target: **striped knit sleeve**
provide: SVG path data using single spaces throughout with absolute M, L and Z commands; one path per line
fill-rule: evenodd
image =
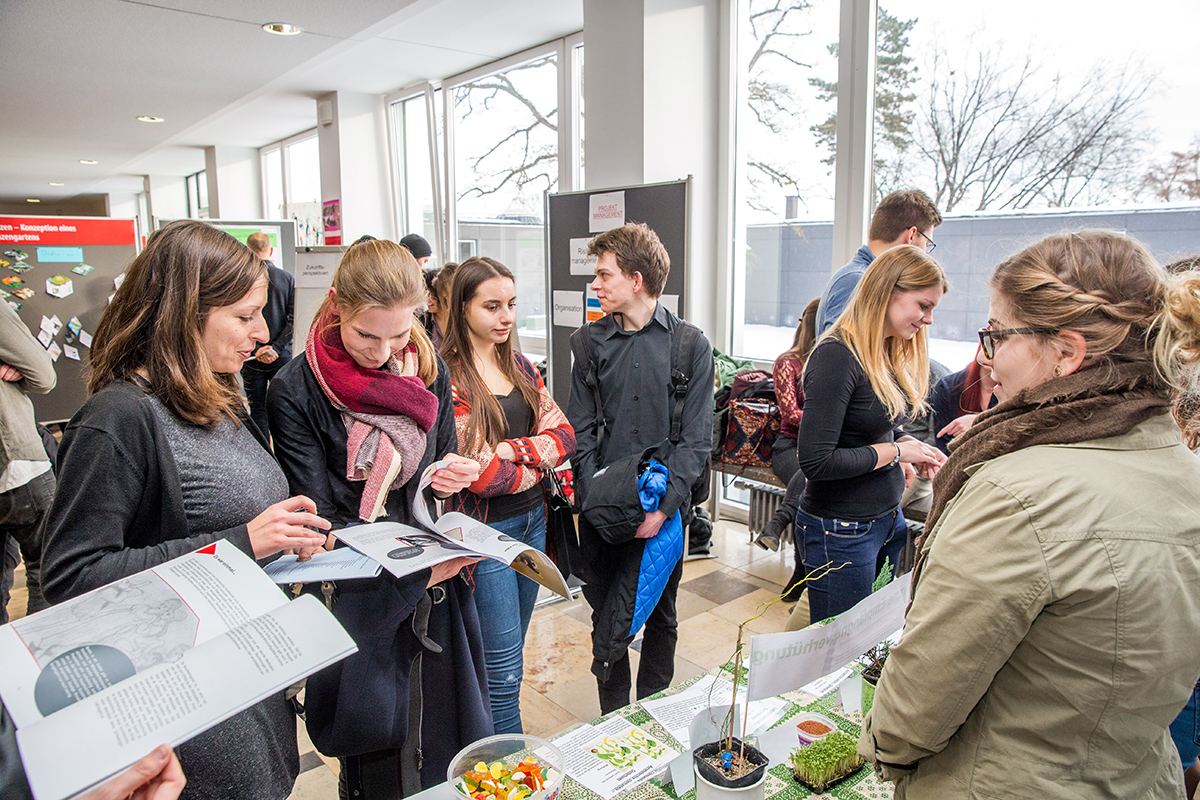
M 575 452 L 575 435 L 572 427 L 561 410 L 554 401 L 540 377 L 536 376 L 539 395 L 539 419 L 537 435 L 506 440 L 513 446 L 517 454 L 517 463 L 545 470 L 557 468 Z
M 539 482 L 541 475 L 536 468 L 519 464 L 500 458 L 486 442 L 477 443 L 473 448 L 468 449 L 467 436 L 467 423 L 471 409 L 470 402 L 456 384 L 452 389 L 459 454 L 477 461 L 482 467 L 480 477 L 468 487 L 469 491 L 484 497 L 490 497 L 518 493 L 531 488 Z

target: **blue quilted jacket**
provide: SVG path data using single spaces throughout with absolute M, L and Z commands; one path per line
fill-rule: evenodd
M 657 604 L 672 572 L 683 555 L 684 539 L 680 514 L 677 510 L 661 527 L 657 536 L 646 541 L 640 564 L 632 623 L 627 636 L 635 636 Z M 669 476 L 667 467 L 652 459 L 639 480 L 639 495 L 644 512 L 650 513 L 656 510 L 666 490 Z
M 660 527 L 658 535 L 651 539 L 635 539 L 619 544 L 606 543 L 590 526 L 585 516 L 580 517 L 580 543 L 590 567 L 588 580 L 603 596 L 603 603 L 593 612 L 593 673 L 606 681 L 612 665 L 625 651 L 631 638 L 640 630 L 659 600 L 672 572 L 682 557 L 684 545 L 680 512 L 676 513 Z M 646 512 L 656 510 L 666 488 L 668 475 L 667 468 L 652 459 L 638 480 L 639 498 Z

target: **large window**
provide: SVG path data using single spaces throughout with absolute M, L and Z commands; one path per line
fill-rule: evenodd
M 194 219 L 209 219 L 207 173 L 205 169 L 186 177 L 188 217 Z
M 393 147 L 398 159 L 399 187 L 399 237 L 416 232 L 436 246 L 441 216 L 435 212 L 435 197 L 432 165 L 438 163 L 437 153 L 432 150 L 427 110 L 431 101 L 435 110 L 436 130 L 441 130 L 441 115 L 436 113 L 441 92 L 431 90 L 429 99 L 424 92 L 391 104 L 391 123 L 394 136 Z
M 946 220 L 936 233 L 936 256 L 948 271 L 953 287 L 933 317 L 931 353 L 953 370 L 961 368 L 975 355 L 975 331 L 987 321 L 987 281 L 997 262 L 1050 231 L 1096 226 L 1129 230 L 1165 260 L 1178 245 L 1176 233 L 1160 229 L 1188 227 L 1184 219 L 1170 224 L 1171 212 L 1130 216 L 1134 209 L 1200 199 L 1199 186 L 1176 168 L 1200 152 L 1200 115 L 1191 99 L 1199 85 L 1192 65 L 1176 55 L 1200 20 L 1200 5 L 1151 1 L 1117 23 L 1108 15 L 1089 15 L 1034 0 L 1014 0 L 1001 10 L 988 4 L 947 3 L 940 0 L 885 0 L 877 15 L 878 68 L 875 101 L 875 182 L 878 193 L 911 185 L 931 195 Z
M 501 70 L 472 79 L 453 88 L 453 174 L 460 257 L 472 251 L 495 258 L 512 270 L 517 288 L 517 325 L 523 348 L 545 338 L 546 318 L 545 287 L 544 192 L 558 188 L 558 74 L 556 50 Z
M 834 118 L 836 114 L 837 45 L 839 3 L 828 0 L 741 0 L 743 38 L 738 51 L 746 77 L 745 105 L 738 113 L 744 158 L 737 196 L 741 263 L 736 267 L 733 318 L 733 351 L 738 355 L 770 361 L 790 346 L 798 318 L 809 299 L 820 294 L 829 276 L 834 188 Z
M 434 84 L 411 87 L 388 97 L 400 234 L 421 231 L 446 261 L 461 261 L 475 255 L 492 257 L 513 271 L 517 292 L 517 330 L 523 352 L 537 356 L 545 353 L 546 331 L 544 193 L 579 188 L 582 174 L 582 42 L 577 35 Z M 430 139 L 430 114 L 434 114 L 434 140 Z
M 321 212 L 320 160 L 317 134 L 315 129 L 259 149 L 262 167 L 264 213 L 268 219 L 291 219 L 297 222 L 297 244 L 312 246 L 323 244 L 323 230 Z
M 1138 235 L 1162 261 L 1189 250 L 1178 231 L 1192 229 L 1184 211 L 1152 208 L 1200 201 L 1200 113 L 1191 99 L 1200 88 L 1200 76 L 1187 59 L 1189 33 L 1200 23 L 1200 4 L 1151 0 L 1118 23 L 1109 14 L 1080 15 L 1074 6 L 1023 0 L 1001 6 L 945 0 L 880 0 L 877 15 L 873 145 L 870 152 L 836 153 L 839 14 L 844 4 L 830 0 L 740 0 L 741 25 L 747 32 L 738 49 L 747 84 L 737 133 L 742 150 L 735 247 L 746 263 L 735 267 L 731 330 L 734 353 L 769 361 L 786 348 L 803 305 L 822 291 L 833 266 L 833 172 L 840 157 L 871 165 L 871 206 L 892 189 L 919 188 L 930 194 L 946 220 L 935 234 L 936 256 L 948 270 L 953 288 L 934 315 L 932 356 L 956 370 L 974 355 L 975 330 L 986 321 L 988 276 L 998 261 L 1050 231 L 1089 226 L 1115 227 Z

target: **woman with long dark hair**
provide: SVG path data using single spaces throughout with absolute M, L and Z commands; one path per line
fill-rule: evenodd
M 382 520 L 419 527 L 413 508 L 420 502 L 433 512 L 434 494 L 446 498 L 478 478 L 478 463 L 457 456 L 449 373 L 413 313 L 424 304 L 424 282 L 416 260 L 406 248 L 389 241 L 367 239 L 354 243 L 341 257 L 331 287 L 310 328 L 303 358 L 294 359 L 271 384 L 268 401 L 276 450 L 290 486 L 311 496 L 320 512 L 340 527 Z M 405 796 L 443 781 L 448 763 L 459 748 L 493 731 L 487 701 L 479 621 L 470 589 L 460 570 L 470 562 L 459 558 L 399 579 L 386 572 L 373 579 L 340 582 L 330 596 L 333 612 L 358 644 L 358 653 L 308 678 L 305 702 L 309 735 L 321 753 L 340 758 L 339 796 L 365 800 Z M 451 462 L 434 473 L 430 489 L 419 490 L 420 474 L 438 459 Z
M 503 264 L 486 257 L 472 257 L 458 266 L 450 295 L 449 326 L 442 350 L 452 375 L 459 453 L 479 461 L 482 471 L 477 481 L 447 502 L 447 509 L 459 510 L 524 543 L 545 550 L 546 522 L 542 484 L 544 473 L 560 465 L 575 452 L 575 432 L 549 394 L 539 373 L 525 357 L 513 350 L 511 338 L 515 323 L 515 284 L 511 273 Z M 485 561 L 474 567 L 474 595 L 482 617 L 490 621 L 483 631 L 492 712 L 496 733 L 522 732 L 519 695 L 523 673 L 522 651 L 538 590 L 537 584 L 496 561 Z
M 249 419 L 235 379 L 243 363 L 269 335 L 261 313 L 267 298 L 267 267 L 248 249 L 227 234 L 199 221 L 176 221 L 155 233 L 125 271 L 125 279 L 98 324 L 91 350 L 88 400 L 65 429 L 59 453 L 59 488 L 45 521 L 43 556 L 45 596 L 55 604 L 167 561 L 224 538 L 258 560 L 291 549 L 320 546 L 330 526 L 307 496 L 289 494 L 287 481 L 269 450 L 265 436 Z M 281 691 L 179 746 L 178 754 L 188 779 L 184 798 L 281 800 L 289 795 L 299 770 L 295 714 Z
M 941 379 L 934 388 L 930 403 L 933 412 L 932 429 L 937 435 L 936 446 L 948 455 L 950 442 L 970 428 L 978 414 L 996 404 L 998 399 L 995 393 L 996 385 L 991 373 L 990 366 L 980 363 L 981 352 L 977 351 L 976 356 L 966 368 Z

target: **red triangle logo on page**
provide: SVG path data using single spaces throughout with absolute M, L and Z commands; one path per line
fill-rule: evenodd
M 215 555 L 217 546 L 215 542 L 210 545 L 200 549 L 195 552 L 206 555 Z

